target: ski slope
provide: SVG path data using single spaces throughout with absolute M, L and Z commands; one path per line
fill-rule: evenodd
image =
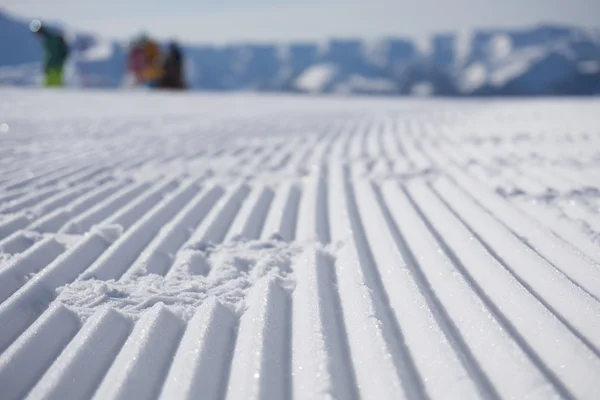
M 0 392 L 1 399 L 451 399 L 597 399 L 600 390 L 600 99 L 481 101 L 313 98 L 243 94 L 223 95 L 4 90 L 0 100 Z

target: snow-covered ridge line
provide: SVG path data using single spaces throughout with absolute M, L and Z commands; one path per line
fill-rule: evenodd
M 600 94 L 600 30 L 553 24 L 540 24 L 530 27 L 435 34 L 430 37 L 426 46 L 421 40 L 398 37 L 365 40 L 358 38 L 332 39 L 322 43 L 234 43 L 223 45 L 182 44 L 186 79 L 192 89 L 219 91 L 252 91 L 358 94 L 465 96 L 510 95 L 583 95 Z M 83 33 L 68 33 L 72 50 L 66 69 L 67 85 L 116 88 L 129 85 L 131 80 L 124 67 L 128 50 L 126 44 Z M 0 9 L 0 32 L 12 40 L 0 42 L 0 85 L 39 85 L 42 81 L 40 63 L 42 51 L 40 44 L 28 29 L 29 23 L 5 15 Z
M 345 399 L 546 398 L 594 399 L 600 391 L 600 244 L 599 133 L 596 101 L 477 102 L 295 99 L 262 96 L 155 96 L 7 91 L 0 108 L 12 109 L 0 144 L 11 144 L 0 160 L 0 394 L 3 399 L 142 399 L 243 398 L 270 399 L 337 398 Z M 70 109 L 91 102 L 104 102 L 103 108 L 80 112 L 75 120 Z M 42 112 L 55 113 L 50 122 Z

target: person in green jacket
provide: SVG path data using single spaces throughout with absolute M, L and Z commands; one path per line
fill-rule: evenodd
M 44 27 L 37 20 L 36 24 L 32 23 L 31 30 L 41 38 L 44 51 L 43 69 L 45 74 L 45 86 L 50 87 L 59 87 L 63 85 L 63 71 L 64 65 L 68 56 L 69 50 L 68 46 L 63 36 L 59 33 L 55 33 Z

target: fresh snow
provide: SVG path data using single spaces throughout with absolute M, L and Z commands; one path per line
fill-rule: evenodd
M 4 89 L 0 103 L 0 191 L 0 391 L 2 399 L 306 399 L 422 399 L 597 398 L 600 388 L 600 101 L 593 99 L 480 101 L 308 98 L 288 96 L 51 91 Z M 498 52 L 508 45 L 498 38 Z

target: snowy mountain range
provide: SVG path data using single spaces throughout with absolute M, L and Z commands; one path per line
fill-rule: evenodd
M 191 88 L 218 91 L 240 90 L 301 92 L 314 93 L 470 96 L 511 95 L 583 95 L 600 94 L 600 31 L 563 26 L 543 25 L 529 29 L 477 31 L 470 35 L 443 34 L 432 36 L 427 46 L 420 46 L 408 39 L 390 38 L 373 41 L 354 39 L 333 39 L 323 45 L 315 43 L 295 43 L 287 45 L 237 44 L 222 46 L 185 45 L 186 73 Z M 121 87 L 126 80 L 125 72 L 126 44 L 104 40 L 92 35 L 78 33 L 67 35 L 73 51 L 67 69 L 68 82 L 72 85 L 95 87 Z M 0 84 L 33 85 L 39 82 L 40 45 L 29 31 L 27 23 L 0 12 L 0 37 L 12 40 L 0 40 Z

